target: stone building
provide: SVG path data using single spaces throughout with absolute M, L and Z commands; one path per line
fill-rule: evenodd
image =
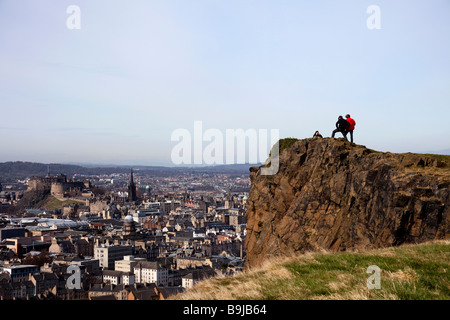
M 138 262 L 134 267 L 135 281 L 138 283 L 155 283 L 159 286 L 168 286 L 168 269 L 161 264 L 155 261 L 146 261 L 144 262 Z
M 125 256 L 124 255 L 123 260 L 119 260 L 115 261 L 115 268 L 113 268 L 117 271 L 126 272 L 133 272 L 135 264 L 136 265 L 139 261 L 143 261 L 147 260 L 144 258 L 140 258 L 129 255 L 130 256 Z
M 122 285 L 120 284 L 127 285 L 133 285 L 135 282 L 135 276 L 133 273 L 114 270 L 104 270 L 103 273 L 103 283 L 107 284 Z
M 88 239 L 84 237 L 70 236 L 66 237 L 60 236 L 62 237 L 53 237 L 51 241 L 51 245 L 48 250 L 51 253 L 72 253 L 81 256 L 93 256 L 93 242 Z
M 202 280 L 212 277 L 216 274 L 210 270 L 193 270 L 193 271 L 189 273 L 182 277 L 182 288 L 185 289 L 191 288 L 197 283 Z
M 134 220 L 132 215 L 127 215 L 124 220 L 122 235 L 125 237 L 134 237 L 136 234 L 136 229 Z
M 52 175 L 48 174 L 45 176 L 38 176 L 31 178 L 28 182 L 28 187 L 27 191 L 38 190 L 46 190 L 50 192 L 50 194 L 57 198 L 62 198 L 68 193 L 81 194 L 83 190 L 92 188 L 90 181 L 86 180 L 84 181 L 68 180 L 66 175 L 62 174 L 56 175 Z
M 114 269 L 115 261 L 122 260 L 124 256 L 131 255 L 133 254 L 133 249 L 131 246 L 113 245 L 101 245 L 97 246 L 97 244 L 94 248 L 94 257 L 99 260 L 99 266 L 104 269 L 110 269 L 110 270 Z

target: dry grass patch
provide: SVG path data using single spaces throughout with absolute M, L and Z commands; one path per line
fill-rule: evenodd
M 436 299 L 450 300 L 450 276 L 448 271 L 450 266 L 450 241 L 445 240 L 416 245 L 408 245 L 399 247 L 357 252 L 331 253 L 308 253 L 303 255 L 287 258 L 270 258 L 260 267 L 229 277 L 219 277 L 200 282 L 193 288 L 174 297 L 174 299 L 207 300 L 219 299 L 223 300 L 264 299 L 293 300 L 324 299 L 329 300 L 356 300 L 379 299 L 385 300 Z M 381 289 L 368 290 L 367 285 L 368 276 L 367 268 L 373 264 L 380 268 Z

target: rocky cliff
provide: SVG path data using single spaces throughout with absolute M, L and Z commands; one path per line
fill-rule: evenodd
M 274 175 L 261 175 L 261 167 L 250 168 L 251 187 L 249 197 L 249 207 L 246 214 L 247 224 L 247 234 L 245 245 L 247 254 L 246 267 L 256 266 L 269 256 L 287 256 L 298 253 L 323 249 L 337 251 L 377 248 L 449 238 L 450 172 L 450 156 L 411 154 L 397 154 L 377 152 L 360 145 L 353 144 L 343 139 L 316 138 L 302 140 L 290 139 L 280 140 L 279 171 Z

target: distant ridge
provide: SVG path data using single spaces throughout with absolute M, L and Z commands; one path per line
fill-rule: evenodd
M 450 155 L 450 148 L 448 149 L 440 150 L 436 151 L 420 152 L 420 154 L 431 154 L 446 155 Z
M 256 164 L 242 164 L 220 165 L 211 166 L 183 167 L 146 166 L 138 165 L 134 166 L 130 165 L 119 165 L 101 166 L 95 167 L 70 164 L 44 163 L 13 161 L 0 163 L 0 181 L 12 181 L 18 179 L 23 179 L 35 176 L 46 175 L 48 171 L 53 174 L 64 174 L 71 177 L 75 174 L 87 174 L 89 175 L 100 174 L 129 173 L 129 169 L 132 168 L 138 171 L 146 171 L 147 174 L 170 175 L 182 172 L 194 172 L 238 174 L 249 174 L 249 168 Z

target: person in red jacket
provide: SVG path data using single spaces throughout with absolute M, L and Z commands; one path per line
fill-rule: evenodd
M 346 121 L 349 122 L 349 125 L 347 129 L 347 133 L 350 133 L 351 142 L 353 142 L 353 131 L 355 128 L 356 123 L 354 119 L 351 118 L 349 114 L 348 114 L 344 117 L 346 117 Z

